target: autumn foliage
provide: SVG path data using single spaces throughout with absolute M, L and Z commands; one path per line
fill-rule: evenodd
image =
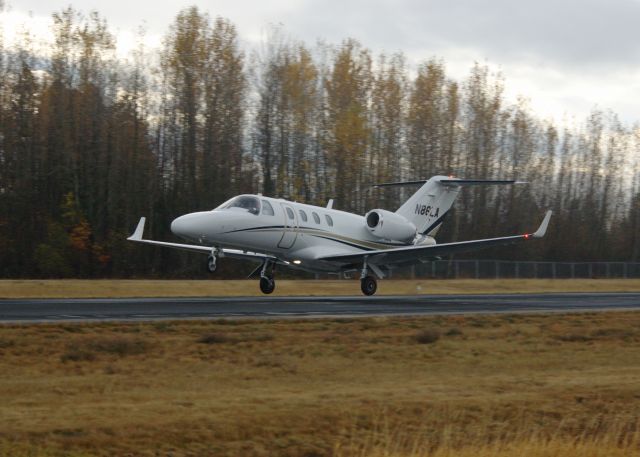
M 408 191 L 371 189 L 370 184 L 383 181 L 414 180 L 441 173 L 472 178 L 516 178 L 532 184 L 510 189 L 474 189 L 463 194 L 440 234 L 439 242 L 515 233 L 534 228 L 547 208 L 556 211 L 546 242 L 520 250 L 497 249 L 481 253 L 484 257 L 557 260 L 639 260 L 640 252 L 640 129 L 622 124 L 614 113 L 595 109 L 585 121 L 558 123 L 536 117 L 525 98 L 509 101 L 504 94 L 505 81 L 486 66 L 474 64 L 466 78 L 458 82 L 447 75 L 445 60 L 434 58 L 413 66 L 402 53 L 377 55 L 352 38 L 336 46 L 322 43 L 312 46 L 286 38 L 283 30 L 272 28 L 259 48 L 242 47 L 234 23 L 190 7 L 179 12 L 167 31 L 161 50 L 146 50 L 142 44 L 125 60 L 116 57 L 114 35 L 99 13 L 83 15 L 69 7 L 53 15 L 53 40 L 44 51 L 27 34 L 11 49 L 0 42 L 0 277 L 67 277 L 196 276 L 205 274 L 200 262 L 187 254 L 130 245 L 125 241 L 141 215 L 148 218 L 147 236 L 168 240 L 170 220 L 186 212 L 211 209 L 235 194 L 257 192 L 323 205 L 332 197 L 339 209 L 361 213 L 376 207 L 395 210 Z M 219 273 L 224 276 L 239 275 L 244 269 L 227 261 Z

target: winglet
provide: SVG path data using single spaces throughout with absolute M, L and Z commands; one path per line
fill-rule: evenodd
M 142 237 L 146 220 L 146 218 L 142 216 L 134 232 L 128 239 L 128 240 L 133 241 L 138 241 L 142 240 Z
M 548 210 L 542 222 L 537 231 L 532 234 L 533 239 L 534 238 L 541 238 L 545 236 L 547 229 L 552 213 L 552 211 Z
M 334 201 L 333 199 L 329 199 L 329 200 L 326 207 L 328 209 L 332 209 Z

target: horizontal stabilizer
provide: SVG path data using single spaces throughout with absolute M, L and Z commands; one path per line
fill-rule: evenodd
M 491 180 L 469 179 L 464 179 L 449 178 L 445 179 L 437 179 L 437 182 L 445 186 L 450 187 L 481 185 L 501 185 L 522 184 L 526 184 L 528 182 L 512 180 Z M 425 184 L 428 180 L 417 180 L 413 181 L 393 182 L 375 184 L 371 186 L 377 188 L 382 187 L 395 187 L 419 185 Z
M 395 182 L 385 183 L 381 183 L 370 186 L 376 188 L 381 187 L 397 187 L 402 186 L 421 185 L 427 182 L 427 180 L 418 180 L 416 181 Z
M 526 184 L 528 183 L 523 181 L 507 180 L 488 180 L 466 179 L 441 179 L 437 182 L 445 186 L 452 187 L 464 186 L 485 185 L 503 185 Z

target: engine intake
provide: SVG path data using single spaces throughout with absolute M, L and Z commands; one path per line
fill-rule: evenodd
M 416 229 L 415 225 L 402 216 L 392 212 L 380 209 L 375 209 L 368 212 L 365 216 L 366 224 L 369 231 L 378 238 L 406 242 L 410 241 L 416 236 Z

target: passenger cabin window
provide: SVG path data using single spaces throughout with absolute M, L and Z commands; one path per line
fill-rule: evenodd
M 291 208 L 287 207 L 286 206 L 286 211 L 288 215 L 289 219 L 294 219 L 294 214 Z
M 265 215 L 274 216 L 274 211 L 272 206 L 268 201 L 264 200 L 262 200 L 262 214 Z
M 307 215 L 303 210 L 299 210 L 300 215 L 303 221 L 306 222 L 307 222 L 308 218 L 307 219 Z
M 260 202 L 258 198 L 251 196 L 240 196 L 233 199 L 228 203 L 221 208 L 225 210 L 244 210 L 254 215 L 258 215 L 260 211 Z
M 325 215 L 326 220 L 329 226 L 333 226 L 333 222 L 332 218 L 328 215 Z
M 314 212 L 312 214 L 315 222 L 317 223 L 315 224 L 320 224 L 320 218 L 316 212 Z

